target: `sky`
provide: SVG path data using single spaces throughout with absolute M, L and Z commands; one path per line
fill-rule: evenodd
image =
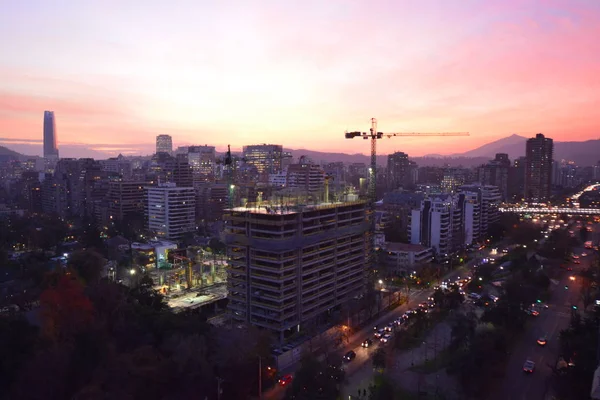
M 147 154 L 153 151 L 156 134 L 172 134 L 174 146 L 197 144 L 237 149 L 247 144 L 276 143 L 288 148 L 366 154 L 370 149 L 367 141 L 344 139 L 344 131 L 368 131 L 372 116 L 378 119 L 379 132 L 469 132 L 471 137 L 393 138 L 378 141 L 379 153 L 403 151 L 412 156 L 459 153 L 512 134 L 532 135 L 540 131 L 558 141 L 579 141 L 600 138 L 600 0 L 251 0 L 131 0 L 28 0 L 18 1 L 0 0 L 0 145 L 41 145 L 44 109 L 55 111 L 59 146 L 82 146 L 106 154 Z

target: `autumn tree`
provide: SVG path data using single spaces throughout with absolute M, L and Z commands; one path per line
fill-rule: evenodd
M 65 273 L 57 277 L 56 283 L 45 290 L 40 296 L 40 302 L 43 332 L 48 337 L 54 340 L 64 339 L 73 335 L 79 332 L 91 322 L 93 314 L 93 306 L 91 302 L 84 292 L 82 285 L 73 274 Z

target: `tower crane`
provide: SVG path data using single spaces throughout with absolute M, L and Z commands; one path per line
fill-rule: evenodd
M 431 132 L 427 133 L 417 132 L 408 132 L 388 133 L 378 132 L 377 127 L 377 118 L 371 118 L 371 127 L 369 132 L 361 132 L 357 131 L 351 132 L 345 131 L 345 139 L 352 139 L 356 137 L 361 137 L 366 140 L 371 140 L 371 160 L 369 172 L 369 180 L 368 197 L 370 202 L 371 216 L 372 251 L 371 258 L 371 262 L 374 263 L 375 239 L 375 214 L 376 192 L 376 170 L 377 166 L 376 159 L 376 144 L 378 139 L 397 137 L 417 137 L 440 136 L 469 136 L 469 132 Z

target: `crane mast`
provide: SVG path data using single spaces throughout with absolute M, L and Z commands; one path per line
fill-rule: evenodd
M 377 131 L 377 118 L 371 118 L 371 127 L 369 132 L 361 132 L 357 131 L 351 132 L 345 132 L 345 139 L 351 139 L 357 137 L 362 137 L 363 139 L 371 141 L 371 151 L 370 158 L 371 164 L 369 170 L 369 179 L 368 198 L 370 203 L 371 221 L 371 244 L 370 265 L 374 270 L 375 254 L 375 231 L 376 225 L 375 214 L 376 192 L 377 151 L 376 153 L 377 140 L 384 137 L 388 138 L 405 136 L 403 137 L 450 136 L 469 136 L 469 132 L 427 132 L 429 133 L 413 132 L 385 133 Z

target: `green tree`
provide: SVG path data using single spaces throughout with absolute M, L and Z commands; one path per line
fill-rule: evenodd
M 106 260 L 99 253 L 94 250 L 83 250 L 77 251 L 69 255 L 67 266 L 75 271 L 80 278 L 87 284 L 95 283 L 100 279 L 103 269 L 106 264 Z
M 302 359 L 300 367 L 296 372 L 292 384 L 285 393 L 285 400 L 336 400 L 340 395 L 340 388 L 345 378 L 344 372 L 340 367 L 326 364 L 317 360 L 313 355 L 307 354 Z
M 372 361 L 373 363 L 373 368 L 378 370 L 382 370 L 385 369 L 386 365 L 386 357 L 387 357 L 385 349 L 382 347 L 378 347 L 373 355 Z
M 396 395 L 395 390 L 392 379 L 384 374 L 376 376 L 373 383 L 369 387 L 369 395 L 368 400 L 389 400 L 394 399 Z

